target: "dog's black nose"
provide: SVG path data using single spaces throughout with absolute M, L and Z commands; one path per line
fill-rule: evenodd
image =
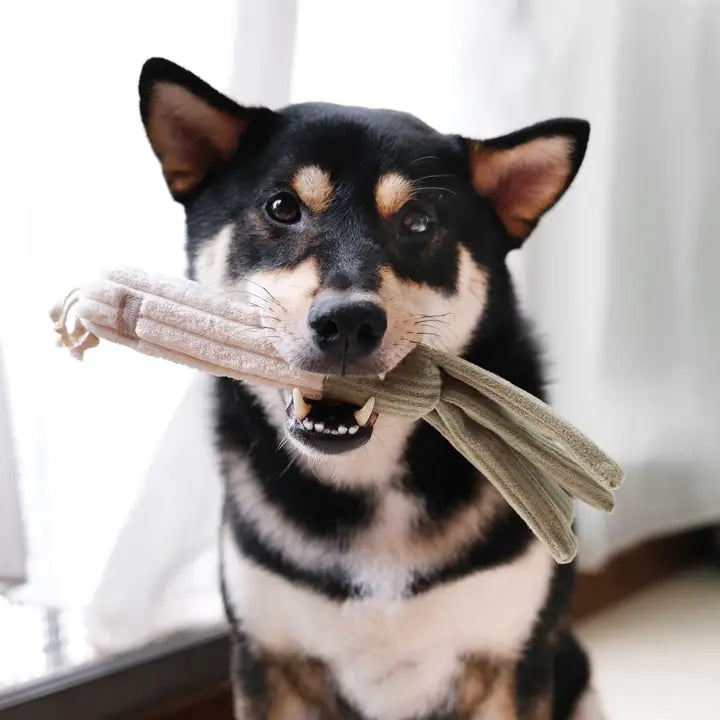
M 315 342 L 325 353 L 348 359 L 358 358 L 369 354 L 379 345 L 387 328 L 387 315 L 381 306 L 369 300 L 360 300 L 343 297 L 331 297 L 317 300 L 311 308 L 308 317 L 309 326 L 313 330 Z

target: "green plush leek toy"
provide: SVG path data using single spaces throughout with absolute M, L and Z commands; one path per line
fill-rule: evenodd
M 252 313 L 227 295 L 219 295 L 203 285 L 183 279 L 158 278 L 136 270 L 112 271 L 98 281 L 73 292 L 51 312 L 61 342 L 78 359 L 101 338 L 129 346 L 144 354 L 171 360 L 213 374 L 249 382 L 293 389 L 294 401 L 302 405 L 304 398 L 328 397 L 361 406 L 362 414 L 387 413 L 428 422 L 497 487 L 501 494 L 549 549 L 558 563 L 570 562 L 577 552 L 577 540 L 572 530 L 573 496 L 600 510 L 611 511 L 614 501 L 612 491 L 625 479 L 622 469 L 591 441 L 541 401 L 490 372 L 450 354 L 418 345 L 386 376 L 327 376 L 299 371 L 279 357 Z M 76 316 L 72 330 L 68 324 L 71 311 Z

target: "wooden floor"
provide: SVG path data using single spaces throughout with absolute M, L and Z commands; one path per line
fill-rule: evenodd
M 665 537 L 644 543 L 619 555 L 606 565 L 598 573 L 579 575 L 575 592 L 573 614 L 575 619 L 586 618 L 615 604 L 631 595 L 657 583 L 671 575 L 696 563 L 704 554 L 704 534 L 700 532 L 692 532 Z
M 612 720 L 709 720 L 720 716 L 720 567 L 708 563 L 678 573 L 610 607 L 578 625 L 579 636 L 590 655 L 593 671 L 593 681 L 606 716 Z

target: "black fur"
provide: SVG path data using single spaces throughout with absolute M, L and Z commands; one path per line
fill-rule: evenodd
M 213 167 L 203 183 L 178 199 L 186 206 L 187 250 L 191 277 L 196 253 L 204 240 L 232 222 L 235 227 L 228 268 L 231 276 L 239 277 L 264 268 L 292 268 L 312 256 L 317 262 L 322 287 L 377 291 L 380 268 L 389 268 L 399 277 L 452 296 L 458 284 L 458 248 L 466 248 L 477 264 L 488 270 L 489 288 L 486 309 L 464 356 L 540 398 L 544 396 L 540 357 L 532 336 L 519 313 L 504 258 L 517 243 L 506 231 L 488 198 L 480 197 L 471 186 L 468 140 L 456 135 L 442 135 L 412 116 L 392 111 L 342 107 L 317 103 L 292 106 L 281 111 L 242 108 L 174 64 L 154 58 L 145 65 L 140 82 L 141 114 L 147 124 L 150 98 L 158 82 L 179 83 L 222 112 L 245 117 L 248 121 L 231 162 Z M 227 467 L 239 453 L 249 458 L 253 471 L 248 478 L 284 518 L 310 537 L 342 550 L 375 516 L 377 499 L 371 490 L 340 489 L 326 484 L 298 466 L 284 449 L 278 449 L 279 435 L 251 394 L 240 383 L 222 378 L 216 382 L 216 440 Z M 517 672 L 517 705 L 522 713 L 547 689 L 555 686 L 555 720 L 565 720 L 587 680 L 587 663 L 581 649 L 562 628 L 572 589 L 572 566 L 559 566 Z M 478 500 L 488 484 L 436 431 L 420 424 L 409 440 L 405 455 L 407 469 L 398 487 L 420 499 L 426 512 L 418 532 L 438 533 L 469 503 Z M 339 602 L 363 592 L 342 569 L 317 571 L 296 566 L 279 548 L 271 547 L 228 493 L 224 512 L 238 546 L 259 565 Z M 474 572 L 512 561 L 528 547 L 533 535 L 520 518 L 508 509 L 476 544 L 437 571 L 414 578 L 408 593 L 417 594 Z M 305 165 L 319 165 L 331 175 L 334 189 L 331 207 L 318 218 L 306 213 L 298 224 L 275 223 L 263 210 L 272 195 L 287 188 L 296 169 Z M 398 234 L 398 218 L 379 217 L 372 192 L 379 176 L 400 169 L 418 188 L 415 201 L 437 220 L 431 239 L 410 240 Z M 571 168 L 558 198 L 576 175 L 588 140 L 587 122 L 565 119 L 551 121 L 487 142 L 488 147 L 507 148 L 537 137 L 565 136 L 573 141 Z M 237 636 L 233 663 L 251 698 L 260 698 L 264 690 L 262 669 L 229 606 L 227 610 Z
M 258 564 L 295 583 L 303 585 L 322 595 L 336 601 L 342 601 L 362 596 L 363 592 L 361 587 L 353 584 L 349 576 L 339 568 L 328 570 L 318 570 L 301 567 L 289 560 L 278 550 L 273 548 L 263 541 L 257 528 L 243 516 L 241 509 L 228 497 L 225 502 L 225 518 L 229 522 L 235 542 L 245 555 L 251 558 Z
M 566 630 L 560 634 L 555 649 L 553 659 L 553 720 L 565 720 L 570 717 L 583 693 L 587 689 L 590 678 L 590 664 L 586 653 L 573 634 Z
M 278 431 L 269 424 L 263 412 L 242 385 L 228 378 L 219 378 L 216 385 L 217 390 L 218 410 L 216 427 L 221 450 L 241 451 L 250 461 L 256 478 L 260 478 L 259 489 L 269 502 L 273 504 L 295 525 L 313 538 L 334 540 L 342 549 L 353 532 L 367 525 L 371 518 L 373 499 L 368 491 L 339 489 L 319 481 L 293 464 L 291 456 L 282 448 L 278 449 L 279 440 Z
M 556 659 L 559 647 L 555 638 L 560 631 L 565 637 L 566 631 L 559 626 L 563 621 L 571 600 L 574 581 L 573 565 L 562 565 L 557 567 L 544 605 L 537 619 L 517 670 L 517 691 L 519 708 L 522 712 L 528 709 L 532 702 L 541 697 L 553 684 Z M 557 697 L 569 695 L 575 685 L 573 675 L 568 676 L 564 666 L 558 674 L 553 688 Z

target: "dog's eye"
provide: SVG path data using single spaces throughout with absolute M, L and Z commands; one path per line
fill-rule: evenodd
M 400 222 L 400 233 L 404 235 L 417 235 L 427 233 L 433 229 L 435 222 L 430 213 L 418 208 L 409 208 L 402 216 Z
M 300 206 L 294 196 L 287 192 L 281 192 L 271 198 L 266 205 L 266 212 L 275 221 L 286 224 L 290 224 L 298 222 L 301 216 Z

